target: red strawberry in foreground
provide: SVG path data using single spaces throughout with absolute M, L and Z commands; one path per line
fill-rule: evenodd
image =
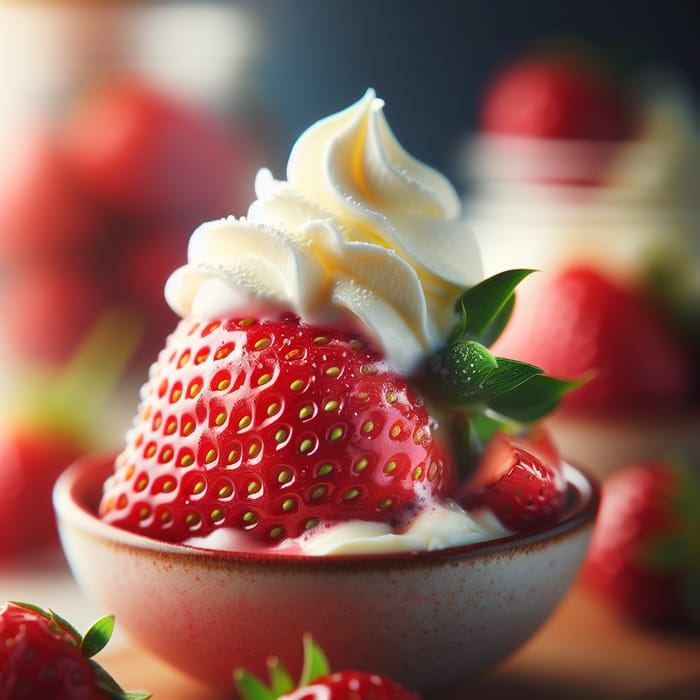
M 463 486 L 460 501 L 468 509 L 488 508 L 504 526 L 516 532 L 555 521 L 563 512 L 566 500 L 566 484 L 555 448 L 545 435 L 531 439 L 519 438 L 497 432 L 488 443 L 473 475 Z
M 126 448 L 116 460 L 116 473 L 107 481 L 100 507 L 101 518 L 112 524 L 158 538 L 179 542 L 226 526 L 246 533 L 259 544 L 273 545 L 323 524 L 352 519 L 389 522 L 398 527 L 418 504 L 435 497 L 451 495 L 454 487 L 453 465 L 431 432 L 431 419 L 404 379 L 382 367 L 379 353 L 345 333 L 311 327 L 290 316 L 276 322 L 246 319 L 215 321 L 183 320 L 168 341 L 142 392 L 142 406 L 128 437 Z
M 629 138 L 634 130 L 634 115 L 630 104 L 619 87 L 612 82 L 609 75 L 602 72 L 589 61 L 584 61 L 570 52 L 564 53 L 542 51 L 522 58 L 507 66 L 493 79 L 483 99 L 480 121 L 482 130 L 490 133 L 539 138 L 602 141 L 614 141 Z
M 511 321 L 492 349 L 496 353 L 534 364 L 559 377 L 576 378 L 591 373 L 591 380 L 566 397 L 564 404 L 572 409 L 591 411 L 654 411 L 683 404 L 692 398 L 695 380 L 693 367 L 685 350 L 642 295 L 589 266 L 572 266 L 540 278 L 540 284 L 520 292 Z
M 114 625 L 114 618 L 109 616 L 97 621 L 83 637 L 67 622 L 51 611 L 46 612 L 35 606 L 23 603 L 8 602 L 0 607 L 0 697 L 6 700 L 144 700 L 152 696 L 148 693 L 125 691 L 98 665 L 91 658 L 108 643 Z
M 238 669 L 233 673 L 242 700 L 421 700 L 419 695 L 408 690 L 394 681 L 378 674 L 351 670 L 342 670 L 331 673 L 328 661 L 321 649 L 316 645 L 310 635 L 304 635 L 304 665 L 301 678 L 296 688 L 294 683 L 285 670 L 273 656 L 267 661 L 271 683 L 270 688 L 266 687 L 263 682 L 243 670 Z
M 700 628 L 700 475 L 695 464 L 681 468 L 668 462 L 655 461 L 630 465 L 611 476 L 603 485 L 601 509 L 583 570 L 583 582 L 597 591 L 625 616 L 640 622 L 661 626 Z

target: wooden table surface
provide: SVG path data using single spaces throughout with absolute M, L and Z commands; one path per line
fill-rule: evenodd
M 645 700 L 700 700 L 700 636 L 690 637 L 664 635 L 636 629 L 623 623 L 580 587 L 575 587 L 547 623 L 533 639 L 509 659 L 483 677 L 436 700 L 460 700 L 468 698 L 567 699 L 612 700 L 622 698 Z M 144 651 L 123 648 L 115 653 L 104 652 L 100 660 L 126 688 L 146 688 L 154 693 L 154 700 L 224 700 L 227 696 L 207 689 L 170 668 Z

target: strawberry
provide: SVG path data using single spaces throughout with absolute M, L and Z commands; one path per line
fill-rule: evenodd
M 0 282 L 0 314 L 4 322 L 0 333 L 4 345 L 16 356 L 23 358 L 26 362 L 59 366 L 68 360 L 86 334 L 104 311 L 106 304 L 104 289 L 98 275 L 83 261 L 65 255 L 46 258 L 37 258 L 26 265 L 17 265 L 8 269 Z
M 96 323 L 80 344 L 69 362 L 58 368 L 16 370 L 5 388 L 0 406 L 0 557 L 8 557 L 40 546 L 58 544 L 55 518 L 52 506 L 52 490 L 57 477 L 72 461 L 89 450 L 106 449 L 95 417 L 101 414 L 111 398 L 114 387 L 136 343 L 136 334 L 121 314 L 104 316 Z
M 490 439 L 473 475 L 462 487 L 460 501 L 468 510 L 485 508 L 491 511 L 504 526 L 514 531 L 521 531 L 555 521 L 563 512 L 566 500 L 566 483 L 562 473 L 558 454 L 547 436 L 519 438 L 499 432 Z
M 230 319 L 211 322 L 185 319 L 169 338 L 142 391 L 142 406 L 103 494 L 99 512 L 106 522 L 151 536 L 178 542 L 225 526 L 245 532 L 262 545 L 276 544 L 317 526 L 355 518 L 399 524 L 418 503 L 453 492 L 454 480 L 450 458 L 433 435 L 430 416 L 404 379 L 383 367 L 379 353 L 359 340 L 342 332 L 312 327 L 289 315 L 277 321 Z
M 63 254 L 90 247 L 93 237 L 93 230 L 97 217 L 91 205 L 84 201 L 78 188 L 71 180 L 69 168 L 57 138 L 48 128 L 35 127 L 27 130 L 10 143 L 5 140 L 0 145 L 0 261 L 9 266 L 20 264 L 38 256 L 45 257 L 56 254 Z
M 0 696 L 6 700 L 147 700 L 151 694 L 138 691 L 126 692 L 91 657 L 100 651 L 108 642 L 114 627 L 114 619 L 111 615 L 98 620 L 83 637 L 66 621 L 52 611 L 46 611 L 26 603 L 7 602 L 0 607 Z
M 622 614 L 631 620 L 656 626 L 700 628 L 700 474 L 697 463 L 681 465 L 667 459 L 629 465 L 612 475 L 603 484 L 601 508 L 582 573 L 584 583 L 597 592 Z
M 343 331 L 314 327 L 289 314 L 274 320 L 184 318 L 167 341 L 141 392 L 141 406 L 105 486 L 98 512 L 105 522 L 149 536 L 179 542 L 225 528 L 236 531 L 258 546 L 279 544 L 313 529 L 352 519 L 387 522 L 396 531 L 432 499 L 452 498 L 456 492 L 455 459 L 467 470 L 472 445 L 512 421 L 523 426 L 551 410 L 574 384 L 547 376 L 537 367 L 491 355 L 485 344 L 497 337 L 511 310 L 513 289 L 530 271 L 512 271 L 494 276 L 467 290 L 456 303 L 458 321 L 445 347 L 408 379 L 392 371 L 375 348 Z M 423 396 L 440 415 L 448 441 L 437 440 Z
M 682 404 L 692 399 L 695 379 L 693 366 L 684 348 L 643 295 L 591 266 L 574 265 L 542 277 L 540 283 L 520 295 L 510 323 L 492 350 L 534 364 L 557 376 L 572 378 L 590 374 L 590 381 L 565 398 L 565 406 L 581 411 L 650 411 Z
M 3 426 L 0 430 L 0 557 L 9 556 L 41 546 L 59 542 L 51 501 L 53 485 L 63 469 L 84 453 L 85 445 L 66 431 L 44 427 L 33 432 L 28 426 Z
M 308 633 L 303 637 L 304 647 L 304 662 L 301 677 L 296 687 L 292 679 L 274 656 L 267 660 L 270 679 L 270 687 L 266 687 L 264 683 L 243 669 L 237 669 L 233 673 L 240 696 L 244 700 L 421 700 L 419 695 L 408 690 L 392 679 L 374 673 L 351 670 L 342 670 L 331 673 L 329 663 L 325 655 Z
M 481 131 L 488 133 L 524 137 L 596 141 L 615 141 L 631 138 L 635 128 L 634 110 L 620 87 L 612 82 L 610 72 L 601 71 L 592 62 L 570 52 L 538 51 L 520 58 L 503 69 L 492 80 L 483 97 L 480 118 Z
M 153 222 L 167 221 L 184 223 L 188 228 L 198 223 L 206 216 L 225 216 L 236 209 L 242 165 L 248 158 L 242 143 L 234 142 L 233 135 L 208 114 L 160 89 L 145 79 L 135 75 L 122 74 L 103 81 L 78 97 L 65 116 L 62 133 L 66 155 L 73 176 L 89 195 L 113 212 Z

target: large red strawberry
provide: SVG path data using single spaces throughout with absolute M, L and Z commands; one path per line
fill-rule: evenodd
M 110 616 L 100 619 L 82 636 L 66 621 L 52 611 L 47 612 L 35 606 L 24 603 L 7 602 L 0 607 L 0 697 L 4 700 L 146 700 L 151 694 L 137 691 L 125 692 L 91 657 L 101 650 L 109 640 L 114 626 L 114 618 Z
M 268 664 L 270 683 L 269 688 L 259 679 L 244 670 L 236 669 L 233 674 L 242 700 L 420 700 L 420 696 L 402 686 L 395 681 L 379 674 L 364 671 L 340 670 L 332 673 L 326 656 L 308 633 L 304 638 L 304 663 L 301 677 L 297 685 L 275 657 L 270 657 Z
M 491 511 L 505 527 L 515 531 L 521 531 L 555 521 L 563 512 L 566 499 L 566 485 L 558 455 L 555 448 L 545 434 L 532 438 L 519 438 L 503 433 L 496 433 L 489 441 L 472 477 L 462 487 L 460 500 L 467 509 L 485 508 Z
M 700 474 L 696 464 L 680 466 L 667 461 L 655 461 L 630 465 L 611 476 L 603 485 L 601 509 L 583 570 L 583 581 L 599 593 L 625 615 L 640 622 L 666 626 L 693 626 L 700 629 Z
M 642 295 L 591 266 L 575 265 L 541 277 L 540 282 L 520 294 L 510 323 L 491 350 L 533 364 L 556 376 L 572 378 L 590 375 L 590 380 L 582 387 L 568 395 L 564 403 L 572 409 L 594 411 L 609 410 L 653 411 L 682 404 L 692 399 L 695 379 L 693 366 L 685 350 L 665 323 Z
M 614 141 L 629 138 L 635 129 L 634 110 L 618 84 L 611 82 L 610 73 L 602 72 L 597 65 L 572 51 L 546 51 L 542 50 L 522 57 L 502 69 L 491 82 L 483 98 L 480 120 L 482 132 L 523 137 L 596 141 Z
M 183 320 L 168 341 L 142 392 L 142 406 L 103 495 L 99 513 L 107 522 L 152 536 L 177 542 L 224 526 L 245 532 L 260 544 L 275 544 L 325 524 L 352 519 L 390 522 L 398 527 L 414 508 L 434 497 L 452 494 L 454 484 L 453 468 L 448 455 L 433 434 L 429 414 L 403 378 L 385 368 L 378 353 L 353 336 L 338 331 L 311 327 L 290 316 L 276 322 L 235 319 L 216 321 Z
M 141 534 L 178 542 L 226 527 L 247 534 L 253 544 L 274 545 L 313 529 L 352 519 L 386 522 L 399 531 L 410 516 L 433 500 L 455 496 L 456 490 L 455 455 L 465 470 L 471 465 L 468 453 L 473 436 L 482 437 L 508 425 L 532 422 L 554 408 L 573 384 L 546 376 L 540 368 L 491 355 L 485 344 L 497 337 L 512 307 L 513 289 L 530 271 L 516 270 L 496 275 L 465 291 L 456 304 L 458 322 L 446 344 L 408 379 L 392 371 L 377 350 L 343 331 L 313 327 L 291 315 L 261 322 L 250 318 L 207 320 L 186 317 L 169 338 L 141 391 L 142 403 L 113 474 L 106 482 L 98 513 L 107 522 Z M 412 382 L 441 405 L 432 405 L 445 421 L 439 442 L 422 395 L 414 392 Z

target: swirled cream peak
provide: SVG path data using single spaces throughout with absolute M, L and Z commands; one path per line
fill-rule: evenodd
M 244 219 L 231 217 L 203 224 L 191 235 L 187 264 L 173 273 L 166 285 L 166 298 L 177 314 L 213 317 L 241 313 L 266 317 L 283 310 L 292 311 L 308 322 L 352 327 L 374 340 L 398 370 L 409 372 L 425 355 L 443 343 L 455 320 L 453 305 L 460 291 L 480 280 L 482 269 L 475 236 L 461 218 L 460 198 L 444 175 L 411 157 L 399 144 L 384 117 L 382 101 L 369 89 L 362 99 L 350 107 L 311 126 L 295 143 L 287 165 L 287 181 L 276 181 L 266 168 L 258 173 L 255 184 L 256 198 Z

